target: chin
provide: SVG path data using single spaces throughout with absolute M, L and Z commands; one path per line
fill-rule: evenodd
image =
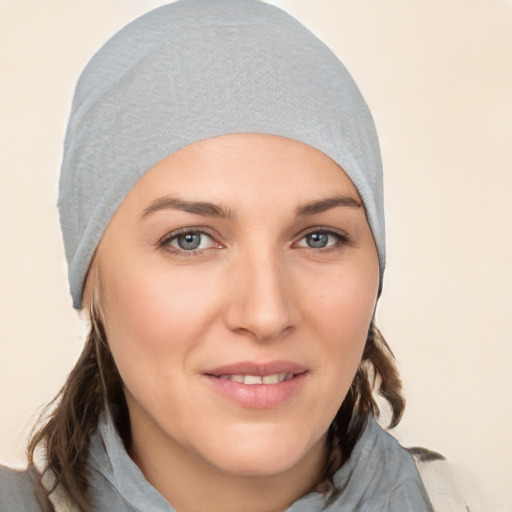
M 201 450 L 203 456 L 214 466 L 221 471 L 232 474 L 242 476 L 270 477 L 291 471 L 305 463 L 322 463 L 325 443 L 325 435 L 315 442 L 311 442 L 309 437 L 301 438 L 293 433 L 287 434 L 283 433 L 279 434 L 271 430 L 265 435 L 254 432 L 245 434 L 241 436 L 230 436 L 226 439 L 215 444 L 211 449 Z

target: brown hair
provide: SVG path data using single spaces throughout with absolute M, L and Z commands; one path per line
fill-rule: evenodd
M 93 297 L 91 309 L 91 326 L 83 351 L 61 390 L 41 415 L 46 418 L 40 429 L 33 433 L 28 446 L 27 454 L 32 474 L 36 475 L 39 499 L 44 511 L 54 511 L 49 498 L 58 486 L 81 512 L 91 511 L 91 502 L 89 494 L 89 464 L 88 459 L 90 440 L 97 427 L 100 414 L 108 406 L 121 437 L 127 447 L 130 443 L 129 414 L 123 391 L 123 384 L 108 346 L 98 306 L 99 301 Z M 318 489 L 332 491 L 332 478 L 342 461 L 349 457 L 370 415 L 379 417 L 379 408 L 375 400 L 375 393 L 384 397 L 391 407 L 392 416 L 389 425 L 390 429 L 398 424 L 405 408 L 401 384 L 392 352 L 372 320 L 361 362 L 350 388 L 329 430 L 328 437 L 330 452 Z M 36 450 L 40 445 L 43 449 L 47 460 L 43 472 L 36 471 L 34 459 Z M 52 476 L 53 484 L 46 490 L 42 483 L 43 477 Z
M 405 408 L 405 399 L 402 393 L 402 385 L 396 365 L 394 356 L 388 344 L 372 318 L 369 329 L 363 355 L 355 376 L 345 398 L 332 423 L 328 433 L 328 444 L 330 450 L 323 477 L 318 489 L 329 495 L 332 491 L 332 478 L 343 460 L 348 459 L 370 416 L 377 418 L 381 415 L 375 395 L 380 395 L 387 401 L 391 409 L 391 417 L 387 428 L 393 428 L 399 423 Z

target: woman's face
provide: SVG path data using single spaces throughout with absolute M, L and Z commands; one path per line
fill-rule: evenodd
M 116 213 L 99 246 L 97 256 L 103 316 L 108 342 L 125 386 L 135 453 L 165 454 L 202 461 L 225 472 L 241 475 L 273 475 L 290 469 L 312 458 L 321 459 L 326 432 L 349 388 L 360 361 L 377 294 L 379 279 L 378 256 L 358 193 L 344 171 L 324 154 L 305 144 L 274 136 L 241 134 L 216 137 L 187 146 L 155 166 L 134 187 Z

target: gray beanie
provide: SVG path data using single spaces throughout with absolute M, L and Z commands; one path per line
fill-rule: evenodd
M 303 142 L 325 153 L 345 170 L 360 194 L 378 250 L 381 280 L 385 262 L 382 168 L 378 140 L 371 114 L 355 83 L 337 57 L 307 29 L 283 11 L 257 0 L 185 0 L 158 8 L 132 22 L 109 40 L 94 56 L 83 71 L 77 85 L 66 135 L 60 181 L 58 203 L 74 307 L 80 308 L 85 277 L 97 245 L 120 204 L 138 180 L 152 167 L 174 152 L 196 141 L 225 134 L 242 133 L 274 134 Z

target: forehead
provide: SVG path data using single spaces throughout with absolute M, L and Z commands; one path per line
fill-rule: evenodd
M 311 195 L 341 193 L 358 197 L 357 191 L 350 179 L 339 165 L 319 150 L 301 142 L 278 136 L 263 134 L 230 134 L 198 141 L 179 150 L 162 161 L 147 172 L 137 183 L 127 197 L 136 196 L 139 201 L 149 200 L 168 190 L 172 192 L 195 196 L 208 196 L 212 199 L 226 197 L 233 193 L 237 193 L 238 199 L 251 197 L 262 200 L 269 198 L 284 200 L 288 197 L 295 197 L 300 201 L 311 199 Z

